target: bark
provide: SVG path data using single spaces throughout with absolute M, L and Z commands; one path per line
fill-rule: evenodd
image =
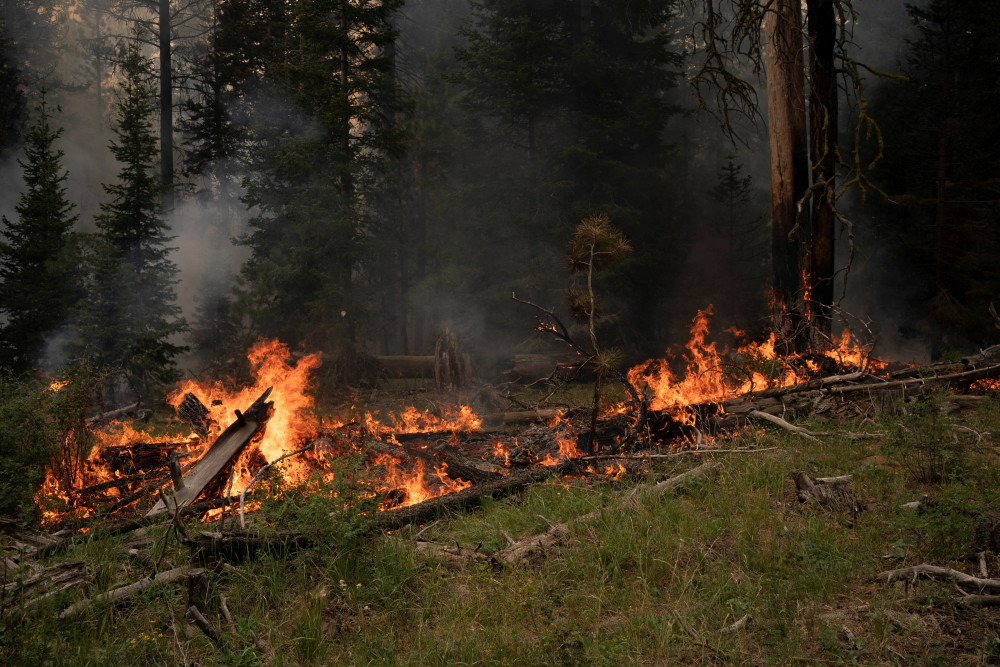
M 822 184 L 822 188 L 813 194 L 812 205 L 811 266 L 809 272 L 811 283 L 812 313 L 812 329 L 820 335 L 813 339 L 813 344 L 823 344 L 830 340 L 832 332 L 832 305 L 834 300 L 835 246 L 835 218 L 832 199 L 835 185 L 838 121 L 837 80 L 834 59 L 834 50 L 836 39 L 836 22 L 833 0 L 807 0 L 807 18 L 809 45 L 810 101 L 809 106 L 811 163 L 813 184 Z
M 805 99 L 800 4 L 797 0 L 775 0 L 764 19 L 764 59 L 766 75 L 772 211 L 772 285 L 775 315 L 775 331 L 788 340 L 797 330 L 799 317 L 795 303 L 800 287 L 800 235 L 796 227 L 796 206 L 806 191 L 808 183 L 808 156 L 806 143 Z

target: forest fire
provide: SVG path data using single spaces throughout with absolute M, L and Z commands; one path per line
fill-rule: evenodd
M 650 395 L 650 409 L 670 412 L 680 422 L 691 423 L 695 416 L 687 409 L 691 405 L 716 401 L 762 390 L 805 382 L 829 368 L 842 372 L 879 370 L 885 368 L 885 364 L 870 357 L 870 347 L 857 342 L 847 328 L 832 341 L 829 348 L 805 354 L 780 357 L 775 351 L 776 335 L 772 332 L 764 342 L 742 345 L 733 352 L 708 340 L 712 311 L 711 306 L 695 314 L 690 331 L 691 336 L 679 361 L 684 369 L 682 378 L 675 373 L 670 359 L 653 359 L 637 366 L 628 372 L 628 379 L 634 386 L 644 388 Z M 744 336 L 736 330 L 736 338 Z
M 605 443 L 601 452 L 635 451 L 636 444 L 683 446 L 712 434 L 718 425 L 745 423 L 749 413 L 770 412 L 771 419 L 797 404 L 773 396 L 777 391 L 818 404 L 861 388 L 874 389 L 911 384 L 924 378 L 894 379 L 872 373 L 885 367 L 846 331 L 826 350 L 780 358 L 773 335 L 761 343 L 741 345 L 732 350 L 709 340 L 710 308 L 693 318 L 690 340 L 674 360 L 650 360 L 633 368 L 626 376 L 646 405 L 621 404 L 606 409 L 601 417 L 602 433 L 588 433 L 580 418 L 559 413 L 546 424 L 536 424 L 516 434 L 484 430 L 483 420 L 466 405 L 443 406 L 432 412 L 411 406 L 385 417 L 369 412 L 349 421 L 323 422 L 317 417 L 311 390 L 313 372 L 322 364 L 317 354 L 294 359 L 285 344 L 261 340 L 248 353 L 252 381 L 232 390 L 225 382 L 182 382 L 168 400 L 193 430 L 180 436 L 154 436 L 126 422 L 91 428 L 97 445 L 67 473 L 65 467 L 50 469 L 38 500 L 49 525 L 71 514 L 77 518 L 132 511 L 158 494 L 177 493 L 189 476 L 233 433 L 243 428 L 243 438 L 207 475 L 191 497 L 222 498 L 243 492 L 272 464 L 281 463 L 284 483 L 301 484 L 317 478 L 332 481 L 335 460 L 348 453 L 362 456 L 383 510 L 407 506 L 468 488 L 480 482 L 505 476 L 517 468 L 557 465 L 580 459 L 583 470 L 617 479 L 626 471 L 621 464 L 592 465 L 583 454 L 591 436 Z M 989 389 L 994 386 L 1000 362 L 984 352 L 985 357 L 945 369 Z M 639 424 L 643 414 L 656 415 L 657 428 Z M 972 375 L 966 369 L 987 368 Z

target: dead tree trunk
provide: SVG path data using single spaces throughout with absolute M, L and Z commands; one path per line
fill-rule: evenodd
M 815 189 L 812 200 L 812 226 L 809 275 L 812 304 L 804 304 L 811 310 L 814 345 L 828 344 L 832 331 L 832 305 L 834 300 L 835 246 L 835 217 L 833 207 L 833 195 L 836 166 L 838 119 L 837 81 L 834 59 L 834 49 L 836 38 L 836 24 L 833 0 L 807 0 L 807 19 L 809 43 L 810 101 L 809 108 L 811 165 L 813 182 Z
M 808 158 L 806 135 L 803 52 L 800 3 L 794 0 L 775 0 L 764 19 L 764 59 L 766 72 L 772 213 L 772 286 L 774 302 L 774 330 L 790 341 L 798 330 L 801 317 L 796 302 L 800 288 L 800 234 L 796 226 L 797 204 L 807 190 L 808 174 Z

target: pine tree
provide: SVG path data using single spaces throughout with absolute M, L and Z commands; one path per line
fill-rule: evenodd
M 366 243 L 381 225 L 374 207 L 384 187 L 388 161 L 400 148 L 393 119 L 400 102 L 393 78 L 392 46 L 397 35 L 390 22 L 401 0 L 365 4 L 341 0 L 306 0 L 294 4 L 282 53 L 267 65 L 276 77 L 273 84 L 280 97 L 260 106 L 252 124 L 254 151 L 245 202 L 260 212 L 250 222 L 250 232 L 241 240 L 252 252 L 240 274 L 241 286 L 237 308 L 253 319 L 260 332 L 289 342 L 322 345 L 353 342 L 366 308 L 358 280 L 364 271 Z
M 71 308 L 79 297 L 80 287 L 71 229 L 77 218 L 73 213 L 74 205 L 67 200 L 64 184 L 68 176 L 60 164 L 64 153 L 53 146 L 63 130 L 52 126 L 50 109 L 43 90 L 41 100 L 36 109 L 36 119 L 25 136 L 24 160 L 19 160 L 26 187 L 15 208 L 18 217 L 14 220 L 3 219 L 2 241 L 0 245 L 0 311 L 8 318 L 0 333 L 0 362 L 16 374 L 27 372 L 39 361 L 47 337 L 66 321 Z
M 8 151 L 17 146 L 21 138 L 20 134 L 25 113 L 25 103 L 24 96 L 20 88 L 21 73 L 17 66 L 14 51 L 14 47 L 8 35 L 10 28 L 4 23 L 0 23 L 0 158 L 5 157 Z
M 996 157 L 1000 131 L 993 114 L 1000 101 L 1000 72 L 996 66 L 1000 29 L 997 0 L 973 5 L 952 0 L 933 0 L 920 7 L 908 7 L 915 31 L 903 70 L 908 79 L 886 83 L 873 103 L 872 115 L 880 121 L 885 154 L 875 173 L 876 181 L 889 198 L 869 197 L 878 233 L 900 258 L 907 274 L 888 298 L 898 311 L 901 301 L 921 317 L 914 325 L 930 334 L 932 354 L 972 350 L 995 343 L 996 332 L 988 305 L 1000 303 L 1000 227 L 995 223 L 1000 173 Z
M 110 150 L 121 166 L 117 183 L 103 186 L 109 200 L 102 204 L 96 222 L 99 232 L 91 242 L 88 304 L 83 316 L 83 340 L 97 364 L 121 367 L 133 388 L 142 396 L 159 384 L 174 379 L 177 373 L 174 358 L 185 349 L 170 340 L 187 329 L 175 301 L 176 267 L 170 259 L 168 229 L 160 214 L 160 197 L 162 190 L 156 174 L 157 138 L 151 127 L 155 101 L 148 78 L 148 63 L 140 54 L 137 44 L 131 43 L 123 63 L 121 97 L 118 102 L 116 124 Z
M 763 215 L 753 213 L 756 193 L 751 175 L 744 175 L 743 167 L 734 156 L 729 156 L 719 170 L 717 181 L 708 193 L 717 214 L 708 220 L 705 231 L 710 235 L 699 244 L 706 255 L 712 258 L 712 270 L 708 277 L 709 293 L 717 295 L 716 322 L 720 329 L 732 326 L 745 330 L 764 314 L 763 296 L 765 291 L 766 265 L 769 255 L 767 246 L 768 232 L 767 221 Z

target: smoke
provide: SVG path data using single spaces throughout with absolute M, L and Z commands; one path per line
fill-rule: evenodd
M 173 238 L 171 244 L 175 249 L 171 256 L 178 269 L 177 299 L 188 321 L 193 321 L 198 304 L 209 298 L 228 293 L 232 285 L 232 279 L 248 255 L 248 250 L 232 241 L 247 230 L 246 208 L 240 200 L 242 187 L 213 188 L 207 179 L 201 179 L 198 187 L 203 190 L 214 189 L 209 198 L 196 196 L 181 199 L 166 220 Z

